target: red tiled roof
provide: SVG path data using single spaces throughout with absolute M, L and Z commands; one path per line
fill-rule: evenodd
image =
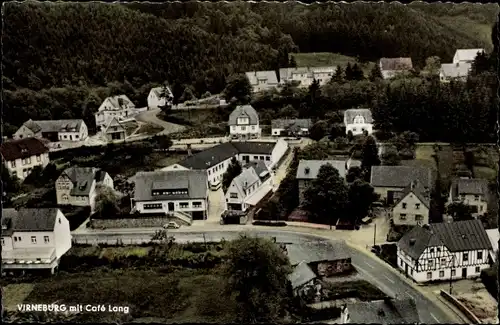
M 33 138 L 27 138 L 23 139 L 5 142 L 1 144 L 0 152 L 3 157 L 6 161 L 12 161 L 17 159 L 21 159 L 33 156 L 34 155 L 38 155 L 49 152 L 49 150 L 39 139 Z

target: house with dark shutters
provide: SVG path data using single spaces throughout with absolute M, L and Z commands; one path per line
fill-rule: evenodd
M 489 238 L 480 220 L 469 220 L 447 223 L 432 223 L 428 225 L 414 227 L 401 238 L 397 244 L 397 259 L 398 267 L 409 277 L 420 283 L 424 282 L 456 279 L 475 278 L 480 276 L 481 270 L 490 267 L 489 255 L 492 248 Z

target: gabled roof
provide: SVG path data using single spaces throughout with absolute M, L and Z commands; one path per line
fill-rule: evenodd
M 488 181 L 483 179 L 458 179 L 453 179 L 451 186 L 451 192 L 453 200 L 457 199 L 460 195 L 487 195 L 488 191 Z
M 354 121 L 355 117 L 360 116 L 364 117 L 365 123 L 373 123 L 372 113 L 371 113 L 370 109 L 347 109 L 344 113 L 344 121 L 348 124 L 352 124 Z
M 291 127 L 295 125 L 302 129 L 309 129 L 312 125 L 312 120 L 310 119 L 275 119 L 271 121 L 271 128 L 274 129 L 284 129 L 288 127 Z
M 327 261 L 337 261 L 351 258 L 347 247 L 344 241 L 338 240 L 338 241 L 306 243 L 296 244 L 286 244 L 287 255 L 292 266 L 297 265 L 301 262 L 311 263 Z
M 381 70 L 390 71 L 394 71 L 411 70 L 413 67 L 411 58 L 404 58 L 401 57 L 397 58 L 381 58 L 380 61 Z
M 2 231 L 2 235 L 8 235 L 15 231 L 23 232 L 46 231 L 53 231 L 55 226 L 56 219 L 59 209 L 55 208 L 40 208 L 36 209 L 21 209 L 17 211 L 13 209 L 2 209 L 2 225 L 9 225 L 8 229 Z
M 125 105 L 129 104 L 133 106 L 135 106 L 129 98 L 125 95 L 116 95 L 118 96 L 114 96 L 106 98 L 112 106 L 112 107 L 116 109 L 120 109 L 121 108 L 120 103 L 120 101 Z
M 49 150 L 44 144 L 43 142 L 38 139 L 34 138 L 25 138 L 23 139 L 15 140 L 11 141 L 3 142 L 0 149 L 0 152 L 6 161 L 12 161 L 18 159 L 22 159 L 27 158 L 33 156 L 40 155 L 48 152 Z
M 108 130 L 112 132 L 125 132 L 125 129 L 118 119 L 115 117 L 113 117 L 105 128 L 104 133 L 107 133 L 108 131 Z M 115 130 L 110 130 L 111 127 L 118 128 Z
M 246 168 L 253 168 L 257 174 L 260 178 L 265 178 L 266 176 L 270 176 L 269 174 L 269 170 L 263 161 L 259 160 L 254 160 L 241 167 Z
M 372 166 L 371 171 L 371 177 L 370 184 L 375 187 L 389 187 L 404 188 L 409 185 L 412 181 L 417 180 L 421 185 L 430 189 L 432 186 L 432 177 L 431 170 L 427 168 L 404 166 Z
M 278 83 L 277 77 L 275 71 L 252 71 L 250 72 L 246 72 L 246 75 L 251 85 L 258 85 L 258 81 L 261 80 L 265 80 L 266 84 L 269 85 L 277 85 Z
M 259 177 L 258 175 L 252 167 L 243 170 L 240 174 L 233 179 L 232 184 L 234 184 L 243 194 L 246 189 L 254 184 L 259 181 Z
M 296 179 L 316 179 L 320 169 L 324 165 L 329 164 L 333 166 L 333 167 L 339 171 L 340 177 L 345 178 L 346 172 L 346 161 L 336 160 L 300 160 L 297 170 Z
M 154 93 L 156 97 L 161 98 L 162 98 L 163 92 L 165 87 L 154 87 L 156 88 L 152 88 L 151 91 L 152 92 Z M 166 87 L 167 92 L 168 92 L 167 96 L 172 97 L 173 97 L 173 95 L 170 88 L 168 87 Z
M 416 304 L 412 298 L 394 299 L 388 299 L 375 301 L 350 303 L 346 304 L 347 310 L 350 318 L 349 323 L 358 324 L 366 324 L 370 323 L 381 324 L 416 324 L 421 322 Z
M 248 117 L 249 119 L 249 125 L 255 125 L 259 123 L 259 119 L 258 114 L 254 108 L 250 105 L 240 105 L 235 108 L 231 113 L 229 117 L 228 125 L 237 125 L 237 119 L 240 117 Z
M 243 141 L 238 141 L 236 142 L 231 142 L 232 144 L 240 154 L 254 154 L 258 155 L 259 154 L 267 155 L 271 155 L 277 143 L 275 142 Z
M 288 277 L 293 289 L 299 288 L 300 287 L 304 285 L 317 278 L 315 274 L 305 261 L 302 261 L 295 267 L 293 271 Z
M 480 220 L 467 220 L 465 221 L 459 221 L 448 223 L 432 223 L 424 227 L 416 226 L 402 237 L 397 244 L 399 248 L 415 259 L 418 259 L 422 253 L 427 247 L 440 246 L 444 245 L 450 252 L 455 252 L 477 250 L 485 249 L 490 250 L 492 247 L 487 234 Z
M 98 177 L 101 178 L 102 173 L 98 173 L 99 169 L 91 167 L 71 167 L 65 170 L 64 170 L 61 176 L 66 175 L 70 179 L 73 184 L 73 187 L 70 192 L 70 196 L 88 196 L 92 187 L 93 181 L 99 182 Z
M 430 208 L 430 204 L 429 191 L 425 191 L 427 190 L 417 181 L 413 181 L 402 191 L 402 195 L 400 199 L 395 202 L 394 206 L 395 206 L 405 199 L 410 193 L 413 193 L 428 209 Z
M 499 245 L 498 245 L 500 238 L 500 233 L 498 228 L 490 229 L 485 230 L 487 234 L 489 239 L 492 246 L 492 249 L 495 254 L 499 251 L 498 250 Z
M 476 57 L 479 52 L 484 52 L 484 49 L 480 48 L 476 48 L 478 49 L 458 49 L 456 50 L 454 58 L 457 58 L 459 62 L 460 61 L 473 61 Z
M 458 63 L 456 64 L 453 63 L 449 64 L 442 64 L 440 70 L 440 74 L 444 77 L 454 78 L 467 77 L 472 66 L 472 64 L 470 63 Z
M 139 172 L 134 176 L 135 181 L 134 200 L 139 201 L 169 200 L 192 199 L 203 199 L 207 197 L 208 181 L 205 171 L 199 170 L 174 170 L 172 171 Z M 168 196 L 160 195 L 152 196 L 152 189 L 162 189 L 187 189 L 189 194 L 170 195 Z
M 69 132 L 79 132 L 81 127 L 84 122 L 82 119 L 75 119 L 53 120 L 32 120 L 30 119 L 23 124 L 35 133 L 42 132 L 42 133 Z

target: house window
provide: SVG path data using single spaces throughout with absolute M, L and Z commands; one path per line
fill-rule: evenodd
M 202 202 L 198 202 L 200 201 L 196 202 L 191 203 L 193 204 L 193 208 L 201 208 L 202 206 Z
M 442 266 L 443 265 L 446 264 L 446 258 L 441 258 L 440 262 Z
M 444 277 L 444 271 L 439 271 L 439 277 L 442 277 L 440 278 Z
M 270 156 L 266 156 L 265 159 L 266 161 L 270 161 Z
M 427 279 L 432 279 L 432 272 L 427 272 Z
M 475 195 L 474 198 L 475 201 L 478 201 L 479 199 L 479 195 Z
M 246 126 L 241 126 L 241 130 L 244 131 L 246 131 Z
M 403 266 L 403 261 L 404 260 L 400 259 L 400 266 Z
M 13 161 L 11 161 L 11 167 L 14 168 L 16 167 L 16 163 L 15 160 Z
M 75 139 L 78 139 L 79 137 L 79 135 L 75 135 Z
M 5 245 L 5 241 L 4 238 L 1 238 L 1 245 L 4 246 Z
M 41 162 L 41 157 L 42 156 L 38 155 L 36 157 L 37 162 Z
M 29 164 L 31 163 L 31 159 L 29 156 L 28 158 L 25 158 L 22 160 L 22 164 L 25 165 Z
M 264 160 L 264 156 L 260 156 L 260 160 Z
M 482 212 L 483 210 L 483 206 L 479 206 L 479 212 Z
M 480 273 L 480 271 L 481 271 L 479 266 L 478 266 L 476 267 L 475 268 L 475 273 Z
M 451 275 L 452 277 L 456 275 L 456 270 L 454 269 L 451 270 Z
M 253 158 L 254 160 L 258 160 L 258 156 L 254 156 Z
M 187 202 L 182 202 L 181 201 L 180 206 L 181 209 L 185 209 L 189 207 L 189 203 Z
M 428 260 L 428 264 L 429 268 L 434 268 L 434 260 L 432 259 L 430 260 Z
M 432 247 L 430 250 L 430 253 L 434 253 L 434 249 Z
M 413 275 L 413 269 L 410 270 L 410 275 Z
M 162 204 L 160 203 L 156 204 L 144 204 L 143 208 L 146 210 L 156 209 L 160 209 L 162 208 Z
M 402 220 L 406 220 L 406 214 L 400 214 L 400 219 Z
M 234 198 L 234 199 L 238 198 L 238 197 L 237 193 L 230 193 L 230 198 Z
M 402 203 L 402 209 L 406 209 L 407 205 L 407 203 Z
M 439 248 L 437 248 L 437 252 L 441 252 L 441 249 Z
M 211 175 L 211 170 L 208 170 L 208 175 Z
M 31 236 L 31 242 L 34 244 L 36 244 L 36 236 Z
M 358 130 L 355 128 L 353 128 L 353 132 L 356 132 Z
M 251 130 L 255 130 L 255 126 L 250 127 L 253 129 Z
M 49 243 L 49 236 L 44 236 L 44 243 L 47 243 L 45 244 Z
M 415 220 L 418 221 L 422 221 L 423 219 L 423 215 L 418 214 L 415 216 Z
M 415 205 L 415 209 L 419 209 L 420 207 L 420 203 L 416 203 Z
M 483 256 L 483 252 L 479 251 L 481 252 L 477 252 L 477 258 L 478 260 L 482 260 Z
M 463 261 L 468 261 L 468 253 L 463 253 Z

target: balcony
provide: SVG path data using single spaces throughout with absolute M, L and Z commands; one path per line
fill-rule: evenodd
M 2 269 L 45 269 L 52 268 L 58 264 L 57 256 L 54 248 L 34 248 L 30 249 L 15 249 L 12 251 L 6 251 L 2 252 Z

